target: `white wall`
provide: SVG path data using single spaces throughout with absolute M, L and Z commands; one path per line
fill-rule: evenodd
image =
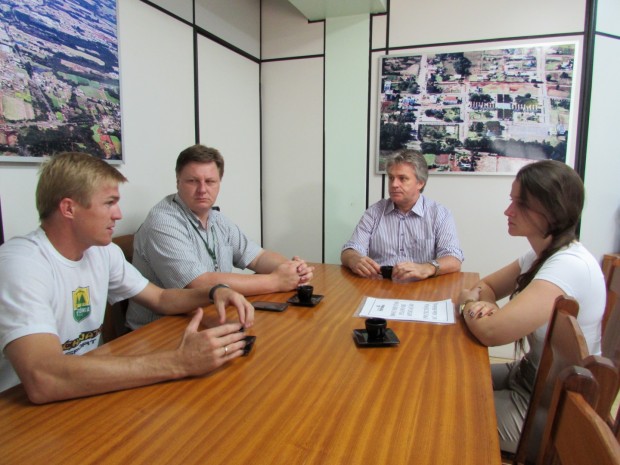
M 565 33 L 583 31 L 584 24 L 585 0 L 522 0 L 517 3 L 504 0 L 472 0 L 468 1 L 448 0 L 423 1 L 399 0 L 391 0 L 390 5 L 390 47 L 432 44 L 439 44 L 469 40 L 482 40 L 500 38 L 521 37 L 546 34 Z
M 322 54 L 324 50 L 323 36 L 324 32 L 324 22 L 308 23 L 307 19 L 287 0 L 261 0 L 261 50 L 262 54 L 261 59 L 266 60 L 285 57 L 305 57 L 313 55 Z
M 620 252 L 620 189 L 618 185 L 618 173 L 620 173 L 620 154 L 613 137 L 617 130 L 615 110 L 620 106 L 620 94 L 615 89 L 617 85 L 615 78 L 620 72 L 620 65 L 617 59 L 620 53 L 620 8 L 620 3 L 616 0 L 599 0 L 597 15 L 597 32 L 615 35 L 616 39 L 599 35 L 595 39 L 594 65 L 588 139 L 587 160 L 585 171 L 586 197 L 586 207 L 582 216 L 581 240 L 599 260 L 605 253 Z
M 191 29 L 163 13 L 136 0 L 120 0 L 118 4 L 123 134 L 124 164 L 118 167 L 130 181 L 121 189 L 124 218 L 116 227 L 116 234 L 135 232 L 144 219 L 149 209 L 166 195 L 175 191 L 174 166 L 179 150 L 194 143 L 194 111 L 192 33 Z
M 322 262 L 322 247 L 323 217 L 322 213 L 323 185 L 323 121 L 322 117 L 323 97 L 323 61 L 320 57 L 307 59 L 265 63 L 261 66 L 262 84 L 261 88 L 262 102 L 262 143 L 263 159 L 262 168 L 264 213 L 263 217 L 264 247 L 278 251 L 289 257 L 297 255 L 314 262 Z
M 225 158 L 225 172 L 217 203 L 223 213 L 234 221 L 251 239 L 261 243 L 260 159 L 259 65 L 203 37 L 199 37 L 198 43 L 199 57 L 198 77 L 199 89 L 200 143 L 217 148 Z
M 597 6 L 596 29 L 597 32 L 605 33 L 615 35 L 616 37 L 620 37 L 620 23 L 618 20 L 620 17 L 620 3 L 616 0 L 597 0 Z
M 322 56 L 324 49 L 324 22 L 309 23 L 288 0 L 262 0 L 261 36 L 262 63 L 261 71 L 263 220 L 264 246 L 269 249 L 276 250 L 287 256 L 297 255 L 314 262 L 321 262 L 323 250 L 323 143 L 324 61 Z
M 193 0 L 151 0 L 153 4 L 157 5 L 161 7 L 167 11 L 181 18 L 186 21 L 192 22 L 193 18 Z
M 196 0 L 196 24 L 200 27 L 256 58 L 260 58 L 260 2 L 255 0 Z
M 326 19 L 325 86 L 325 243 L 325 262 L 339 264 L 342 245 L 350 238 L 353 228 L 366 208 L 366 187 L 365 182 L 368 126 L 367 122 L 368 106 L 367 102 L 369 62 L 368 58 L 369 28 L 370 23 L 368 15 L 358 15 L 347 17 Z

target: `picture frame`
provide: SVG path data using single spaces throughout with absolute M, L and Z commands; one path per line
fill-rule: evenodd
M 3 90 L 0 103 L 0 162 L 40 162 L 53 154 L 68 151 L 85 152 L 119 165 L 123 160 L 116 0 L 101 0 L 94 2 L 79 0 L 61 0 L 39 4 L 14 0 L 6 0 L 0 12 L 0 65 L 0 85 Z
M 430 173 L 470 175 L 490 174 L 497 175 L 514 175 L 524 165 L 540 159 L 558 159 L 572 166 L 575 158 L 577 113 L 579 104 L 578 93 L 581 71 L 580 59 L 582 42 L 578 36 L 552 40 L 474 43 L 467 45 L 412 49 L 379 57 L 378 73 L 376 174 L 385 173 L 385 161 L 398 150 L 411 149 L 420 151 L 426 158 Z

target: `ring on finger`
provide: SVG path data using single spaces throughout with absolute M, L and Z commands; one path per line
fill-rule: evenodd
M 228 352 L 228 346 L 225 346 L 224 349 L 224 356 L 226 356 Z

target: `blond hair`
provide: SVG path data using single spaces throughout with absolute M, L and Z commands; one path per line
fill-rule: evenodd
M 103 160 L 84 153 L 76 152 L 64 152 L 52 157 L 41 166 L 36 192 L 36 205 L 41 222 L 49 217 L 58 207 L 62 199 L 70 198 L 86 208 L 90 207 L 92 195 L 96 189 L 106 183 L 122 183 L 128 180 L 116 169 Z

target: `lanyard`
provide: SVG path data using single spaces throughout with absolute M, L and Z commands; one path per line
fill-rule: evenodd
M 196 232 L 203 242 L 209 255 L 213 261 L 215 268 L 215 272 L 219 272 L 219 267 L 216 254 L 216 247 L 217 243 L 216 238 L 214 232 L 214 228 L 212 224 L 207 233 L 207 240 L 202 236 L 199 231 L 195 224 L 189 220 Z M 208 243 L 208 234 L 209 230 L 211 232 L 211 236 L 213 241 L 213 249 L 211 249 Z
M 209 255 L 214 262 L 215 272 L 219 272 L 219 267 L 216 254 L 217 242 L 216 237 L 214 233 L 214 227 L 212 223 L 207 233 L 207 239 L 204 238 L 193 221 L 178 202 L 173 198 L 173 202 L 179 206 L 187 218 L 189 222 L 200 238 L 204 244 Z M 212 250 L 208 242 L 208 234 L 210 230 L 214 246 Z

